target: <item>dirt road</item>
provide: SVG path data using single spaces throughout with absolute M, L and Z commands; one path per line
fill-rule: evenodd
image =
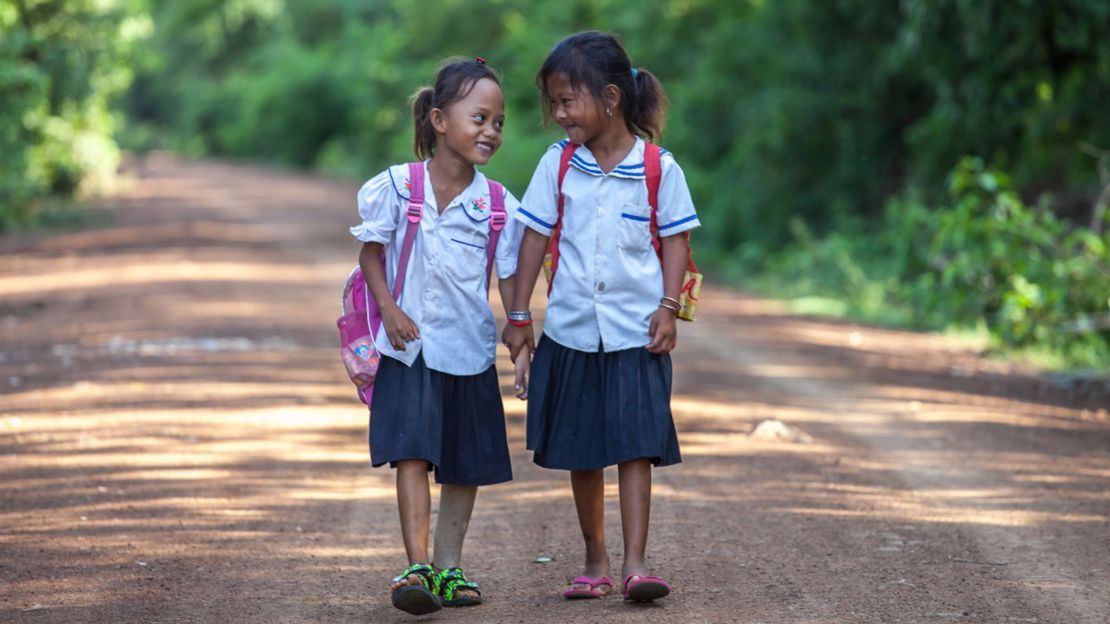
M 354 186 L 271 171 L 151 156 L 122 203 L 115 226 L 94 231 L 0 241 L 0 622 L 406 622 L 414 619 L 389 607 L 385 584 L 403 565 L 390 471 L 368 469 L 366 414 L 343 375 L 334 346 L 338 290 L 358 251 L 344 229 L 354 221 Z M 483 586 L 488 604 L 425 617 L 437 622 L 1106 623 L 1110 611 L 1110 391 L 1090 384 L 1077 386 L 987 361 L 941 337 L 792 317 L 766 302 L 707 287 L 698 323 L 680 326 L 674 407 L 685 463 L 657 472 L 649 560 L 677 589 L 673 596 L 650 606 L 624 604 L 618 597 L 567 604 L 557 590 L 578 572 L 581 548 L 566 475 L 535 468 L 523 448 L 523 405 L 510 397 L 507 357 L 500 355 L 516 481 L 481 491 L 467 546 L 466 568 Z M 615 495 L 606 515 L 614 564 L 621 556 Z

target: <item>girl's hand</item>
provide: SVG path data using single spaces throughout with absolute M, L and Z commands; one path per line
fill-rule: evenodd
M 397 351 L 406 351 L 405 344 L 420 339 L 419 330 L 413 321 L 397 305 L 382 307 L 382 322 L 387 334 L 390 343 Z
M 518 358 L 514 359 L 515 373 L 515 378 L 514 387 L 517 399 L 524 400 L 528 398 L 528 391 L 531 356 L 531 351 L 526 347 L 520 351 Z
M 524 327 L 519 327 L 506 323 L 505 327 L 502 334 L 502 341 L 510 349 L 510 358 L 515 363 L 520 352 L 525 347 L 531 352 L 535 351 L 534 334 L 533 329 L 531 325 Z
M 651 319 L 649 327 L 649 336 L 652 342 L 645 348 L 650 352 L 657 354 L 666 354 L 675 348 L 677 340 L 677 314 L 671 310 L 660 307 Z

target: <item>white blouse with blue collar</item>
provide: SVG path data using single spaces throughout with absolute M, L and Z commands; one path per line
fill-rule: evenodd
M 639 138 L 624 160 L 606 175 L 586 146 L 580 146 L 572 158 L 563 185 L 564 205 L 559 264 L 546 311 L 544 333 L 563 346 L 586 352 L 613 351 L 649 345 L 648 328 L 663 295 L 662 268 L 650 242 L 650 211 L 643 163 L 644 141 Z M 549 237 L 557 220 L 558 168 L 565 140 L 549 147 L 536 169 L 516 216 L 523 224 Z M 662 151 L 657 217 L 660 237 L 678 235 L 700 225 L 682 170 L 668 151 Z
M 429 369 L 455 375 L 481 374 L 495 362 L 496 326 L 488 300 L 486 274 L 491 199 L 486 177 L 476 170 L 472 183 L 439 214 L 430 176 L 425 162 L 424 210 L 413 247 L 406 279 L 398 304 L 419 328 L 421 338 L 406 345 L 404 352 L 393 349 L 383 327 L 374 339 L 380 353 L 411 366 L 422 351 Z M 409 195 L 408 164 L 394 165 L 366 182 L 358 192 L 357 201 L 362 223 L 349 229 L 352 235 L 362 242 L 377 242 L 386 245 L 386 278 L 391 290 L 395 279 L 407 222 L 405 217 Z M 497 276 L 503 279 L 516 274 L 517 256 L 524 227 L 513 217 L 520 203 L 506 190 L 505 204 L 508 220 L 499 238 L 494 260 Z

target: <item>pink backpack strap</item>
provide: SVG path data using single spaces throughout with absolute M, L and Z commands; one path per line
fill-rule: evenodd
M 407 224 L 393 290 L 394 301 L 398 303 L 402 291 L 413 246 L 422 216 L 424 197 L 424 162 L 416 162 L 408 164 L 409 172 L 410 194 L 406 214 Z
M 507 214 L 505 208 L 505 192 L 502 185 L 492 180 L 487 180 L 491 199 L 491 206 L 490 229 L 487 248 L 487 289 L 488 289 L 494 264 L 496 250 L 500 235 L 507 222 Z

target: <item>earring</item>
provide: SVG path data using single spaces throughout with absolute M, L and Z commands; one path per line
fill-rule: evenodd
M 606 111 L 607 114 L 610 118 L 612 115 L 612 110 L 611 108 L 607 108 Z

